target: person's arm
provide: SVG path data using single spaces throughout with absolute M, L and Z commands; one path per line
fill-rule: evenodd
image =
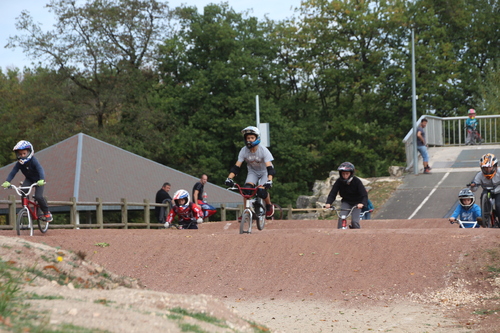
M 242 164 L 242 162 L 241 161 L 237 161 L 233 167 L 232 167 L 228 176 L 229 177 L 227 178 L 232 180 L 239 172 L 241 168 Z
M 478 172 L 470 184 L 470 188 L 472 192 L 476 192 L 478 188 L 482 183 L 482 171 Z
M 449 221 L 451 222 L 455 221 L 458 216 L 459 216 L 461 209 L 461 207 L 459 203 L 458 205 L 455 209 L 452 215 L 450 216 Z
M 332 187 L 332 188 L 328 196 L 325 204 L 325 208 L 330 208 L 332 203 L 335 201 L 337 195 L 340 188 L 340 183 L 338 179 L 337 180 Z
M 422 133 L 421 131 L 417 131 L 417 138 L 424 144 L 422 145 L 426 145 L 425 139 L 423 138 Z
M 166 223 L 167 221 L 170 225 L 174 219 L 176 215 L 175 209 L 172 206 L 172 210 L 171 208 L 168 215 L 167 214 Z
M 368 204 L 368 194 L 361 180 L 358 178 L 359 183 L 358 184 L 358 190 L 361 195 L 361 202 L 356 206 L 360 209 L 367 206 Z
M 17 161 L 14 166 L 13 168 L 7 177 L 6 181 L 9 182 L 13 181 L 12 180 L 20 169 L 20 165 Z

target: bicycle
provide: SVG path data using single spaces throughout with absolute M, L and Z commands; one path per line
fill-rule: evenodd
M 283 210 L 281 206 L 273 203 L 274 209 L 274 213 L 272 216 L 268 217 L 265 217 L 269 220 L 282 220 L 283 216 Z
M 346 229 L 348 228 L 347 224 L 347 220 L 351 215 L 355 208 L 357 208 L 357 206 L 353 206 L 348 212 L 347 214 L 344 213 L 348 211 L 346 209 L 342 210 L 341 208 L 331 207 L 330 209 L 336 212 L 337 215 L 340 220 L 341 218 L 341 223 L 342 227 L 339 229 Z M 350 226 L 349 224 L 349 228 L 352 228 L 351 224 Z
M 488 228 L 500 228 L 500 222 L 498 214 L 495 209 L 495 199 L 492 195 L 494 187 L 483 187 L 483 191 L 480 198 L 483 224 L 481 226 Z
M 21 203 L 22 207 L 18 213 L 17 212 L 16 227 L 17 235 L 21 236 L 22 230 L 30 230 L 30 236 L 33 236 L 34 229 L 33 222 L 35 220 L 37 220 L 39 229 L 42 233 L 46 233 L 48 229 L 49 225 L 45 218 L 43 213 L 40 208 L 38 204 L 35 200 L 30 200 L 29 196 L 32 190 L 38 184 L 34 183 L 32 185 L 23 187 L 18 187 L 12 184 L 7 188 L 13 188 L 21 198 Z
M 255 197 L 259 187 L 251 188 L 244 188 L 239 185 L 235 183 L 233 187 L 232 187 L 227 190 L 238 190 L 241 196 L 246 199 L 245 208 L 241 217 L 240 228 L 240 234 L 246 233 L 251 234 L 253 220 L 256 220 L 258 230 L 263 230 L 265 225 L 266 217 L 266 211 L 264 202 L 263 198 Z
M 467 130 L 470 135 L 470 139 L 467 143 L 466 141 L 466 145 L 474 145 L 478 144 L 480 145 L 483 141 L 480 137 L 479 133 L 475 127 L 472 129 L 467 129 Z

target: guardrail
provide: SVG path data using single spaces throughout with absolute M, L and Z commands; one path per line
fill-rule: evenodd
M 430 146 L 460 146 L 465 145 L 465 140 L 467 136 L 467 132 L 465 128 L 465 121 L 469 118 L 465 116 L 459 117 L 441 117 L 426 115 L 420 117 L 417 122 L 417 126 L 420 126 L 421 119 L 426 118 L 428 123 L 425 129 L 427 144 Z M 486 115 L 484 116 L 475 116 L 479 124 L 478 130 L 484 140 L 484 144 L 500 144 L 500 115 Z M 403 140 L 405 147 L 407 170 L 413 168 L 414 150 L 413 141 L 414 137 L 412 128 L 407 134 Z
M 163 227 L 163 224 L 151 220 L 151 210 L 155 207 L 169 207 L 169 204 L 163 204 L 151 203 L 146 199 L 142 202 L 129 202 L 124 198 L 119 202 L 104 202 L 98 197 L 95 202 L 77 202 L 75 198 L 72 198 L 68 201 L 47 201 L 48 205 L 52 207 L 56 206 L 60 207 L 65 206 L 69 207 L 69 211 L 60 214 L 69 214 L 69 223 L 65 224 L 51 223 L 50 229 L 93 229 L 116 228 L 128 229 L 131 228 L 145 228 L 147 229 Z M 6 220 L 7 224 L 0 224 L 0 230 L 11 230 L 15 229 L 17 211 L 20 207 L 21 201 L 16 199 L 16 196 L 10 195 L 7 200 L 0 200 L 0 206 L 7 206 Z M 283 218 L 289 220 L 293 219 L 293 213 L 306 212 L 323 211 L 323 208 L 305 208 L 295 209 L 290 205 L 283 207 Z M 109 211 L 104 207 L 118 207 L 121 214 L 120 223 L 115 223 L 105 222 L 104 215 L 104 211 Z M 96 207 L 90 211 L 95 211 L 95 223 L 79 223 L 79 214 L 89 210 L 79 210 L 80 207 Z M 220 208 L 221 217 L 221 221 L 227 221 L 227 212 L 235 212 L 237 216 L 241 215 L 244 209 L 243 204 L 236 207 L 226 207 L 223 203 Z M 143 207 L 143 222 L 129 222 L 129 211 L 130 207 Z

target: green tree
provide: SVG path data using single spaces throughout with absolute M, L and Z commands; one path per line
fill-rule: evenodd
M 58 73 L 72 82 L 79 90 L 67 96 L 82 107 L 74 110 L 83 121 L 92 121 L 99 128 L 103 128 L 105 124 L 113 123 L 119 120 L 124 100 L 134 93 L 133 85 L 142 81 L 141 69 L 154 65 L 155 45 L 166 31 L 165 27 L 168 19 L 168 11 L 166 5 L 154 0 L 93 0 L 79 6 L 72 0 L 52 0 L 47 7 L 56 15 L 57 23 L 53 31 L 45 32 L 35 23 L 27 11 L 23 11 L 18 19 L 17 28 L 26 34 L 10 38 L 7 47 L 21 47 L 28 56 L 34 59 L 43 59 L 49 68 L 57 69 Z

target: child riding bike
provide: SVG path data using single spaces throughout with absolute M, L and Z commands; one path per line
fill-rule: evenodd
M 203 221 L 203 213 L 199 206 L 194 203 L 190 202 L 190 198 L 189 193 L 185 190 L 181 189 L 181 190 L 176 191 L 172 200 L 174 204 L 169 213 L 164 225 L 167 229 L 174 220 L 175 216 L 178 216 L 179 224 L 182 229 L 198 229 L 197 224 L 201 224 Z
M 276 173 L 272 163 L 274 159 L 271 153 L 266 147 L 259 145 L 260 141 L 260 130 L 256 127 L 252 126 L 248 126 L 241 131 L 246 145 L 240 151 L 237 162 L 231 167 L 229 175 L 225 182 L 226 186 L 230 187 L 234 186 L 233 178 L 239 173 L 243 162 L 247 163 L 248 174 L 245 183 L 244 188 L 253 188 L 258 187 L 257 196 L 265 200 L 266 206 L 266 216 L 271 217 L 274 213 L 274 207 L 271 202 L 270 196 L 267 190 L 271 188 L 273 184 L 273 178 Z
M 495 206 L 494 208 L 498 215 L 500 212 L 500 174 L 497 173 L 497 166 L 498 164 L 497 159 L 494 154 L 488 153 L 481 157 L 480 161 L 480 165 L 481 171 L 477 173 L 470 185 L 472 192 L 478 191 L 477 190 L 480 185 L 484 189 L 489 187 L 493 188 L 492 196 L 494 197 L 495 201 Z
M 34 183 L 37 183 L 35 190 L 34 198 L 38 203 L 43 213 L 46 222 L 52 222 L 53 218 L 50 212 L 46 201 L 43 195 L 45 182 L 45 173 L 43 168 L 34 155 L 34 149 L 31 143 L 25 140 L 22 140 L 17 143 L 13 149 L 16 155 L 18 161 L 14 166 L 12 170 L 7 177 L 6 181 L 2 185 L 2 187 L 7 188 L 11 185 L 10 183 L 17 173 L 20 170 L 26 178 L 20 187 L 28 187 Z
M 449 219 L 450 223 L 454 223 L 457 219 L 457 218 L 461 221 L 465 221 L 476 222 L 481 216 L 481 209 L 475 202 L 475 198 L 473 192 L 469 188 L 465 188 L 460 191 L 458 196 L 459 204 Z M 478 224 L 475 228 L 479 228 Z
M 353 164 L 349 162 L 343 162 L 338 168 L 340 177 L 335 182 L 327 198 L 325 208 L 329 209 L 331 205 L 335 200 L 338 192 L 342 198 L 341 203 L 341 211 L 349 212 L 354 207 L 355 207 L 352 213 L 352 220 L 349 228 L 354 229 L 360 229 L 360 213 L 362 208 L 368 205 L 368 194 L 363 184 L 359 178 L 354 176 L 355 168 Z M 338 229 L 342 229 L 342 221 L 339 216 L 338 225 Z

